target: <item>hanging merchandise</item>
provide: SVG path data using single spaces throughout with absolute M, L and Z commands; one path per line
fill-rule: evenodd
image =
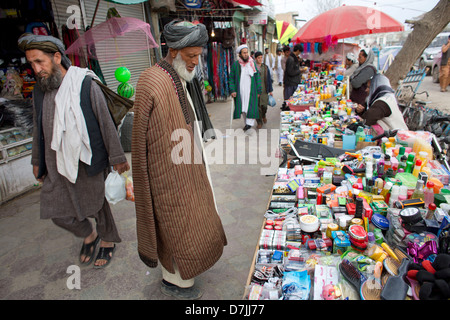
M 234 61 L 233 54 L 233 48 L 224 48 L 223 43 L 213 42 L 208 44 L 207 69 L 208 80 L 212 90 L 209 93 L 216 99 L 226 99 L 229 94 L 228 76 L 231 66 Z

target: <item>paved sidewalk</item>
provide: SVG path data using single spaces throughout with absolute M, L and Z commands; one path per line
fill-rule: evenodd
M 160 293 L 161 268 L 150 269 L 141 262 L 137 254 L 134 203 L 127 201 L 123 201 L 111 207 L 123 242 L 117 246 L 112 263 L 104 270 L 94 269 L 92 264 L 87 267 L 81 267 L 81 289 L 68 289 L 67 282 L 72 273 L 66 272 L 69 267 L 78 264 L 78 256 L 82 240 L 59 228 L 50 221 L 39 219 L 40 190 L 36 190 L 0 206 L 0 299 L 5 300 L 13 299 L 20 300 L 30 299 L 61 300 L 99 300 L 112 299 L 135 300 L 163 300 L 171 299 Z M 239 164 L 235 162 L 225 164 L 211 164 L 210 169 L 218 208 L 228 239 L 228 244 L 221 259 L 208 271 L 196 278 L 196 284 L 204 290 L 203 300 L 238 300 L 242 298 L 258 239 L 274 176 L 261 174 L 261 168 L 270 165 L 252 164 Z M 243 120 L 234 120 L 232 124 L 233 134 L 229 134 L 231 99 L 207 105 L 213 125 L 226 136 L 218 136 L 218 141 L 222 140 L 224 149 L 227 142 L 237 141 L 236 137 L 247 137 L 240 129 L 244 126 Z M 274 84 L 277 106 L 268 110 L 268 123 L 262 128 L 279 129 L 279 108 L 282 102 L 282 88 Z M 249 154 L 258 154 L 260 144 L 247 144 Z M 256 130 L 248 140 L 257 137 L 262 131 Z M 215 154 L 207 158 L 220 158 Z M 131 155 L 127 154 L 130 161 Z

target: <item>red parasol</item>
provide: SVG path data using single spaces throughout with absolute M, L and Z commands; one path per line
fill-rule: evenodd
M 325 42 L 327 38 L 342 39 L 365 34 L 403 31 L 404 27 L 401 23 L 381 11 L 369 7 L 359 6 L 348 6 L 345 5 L 329 10 L 309 20 L 292 38 L 294 42 Z
M 242 5 L 253 6 L 261 6 L 262 4 L 255 0 L 226 0 L 229 2 L 235 5 L 239 4 Z

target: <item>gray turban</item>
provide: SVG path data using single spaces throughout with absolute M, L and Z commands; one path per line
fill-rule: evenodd
M 165 25 L 163 33 L 164 37 L 169 48 L 178 49 L 176 50 L 182 49 L 186 47 L 203 47 L 207 44 L 208 40 L 208 33 L 206 27 L 200 23 L 196 24 L 186 21 L 177 21 L 175 20 Z
M 47 53 L 51 53 L 60 52 L 62 57 L 61 64 L 67 69 L 71 66 L 71 62 L 69 58 L 65 54 L 65 49 L 64 45 L 61 40 L 52 36 L 37 35 L 30 33 L 26 33 L 19 37 L 18 42 L 18 48 L 24 52 L 28 50 L 38 49 Z

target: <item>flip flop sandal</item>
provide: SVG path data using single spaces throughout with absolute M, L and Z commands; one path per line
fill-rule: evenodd
M 83 243 L 80 253 L 79 258 L 80 263 L 83 265 L 88 265 L 93 261 L 93 257 L 95 252 L 96 247 L 100 239 L 98 235 L 95 240 L 93 242 L 89 243 Z M 81 258 L 84 254 L 85 258 L 83 262 Z M 89 258 L 90 259 L 86 261 L 87 258 Z
M 114 251 L 115 251 L 116 246 L 115 243 L 113 247 L 100 247 L 96 258 L 95 261 L 102 260 L 106 260 L 107 262 L 103 265 L 95 265 L 94 263 L 94 268 L 98 269 L 105 268 L 110 262 L 113 256 Z

